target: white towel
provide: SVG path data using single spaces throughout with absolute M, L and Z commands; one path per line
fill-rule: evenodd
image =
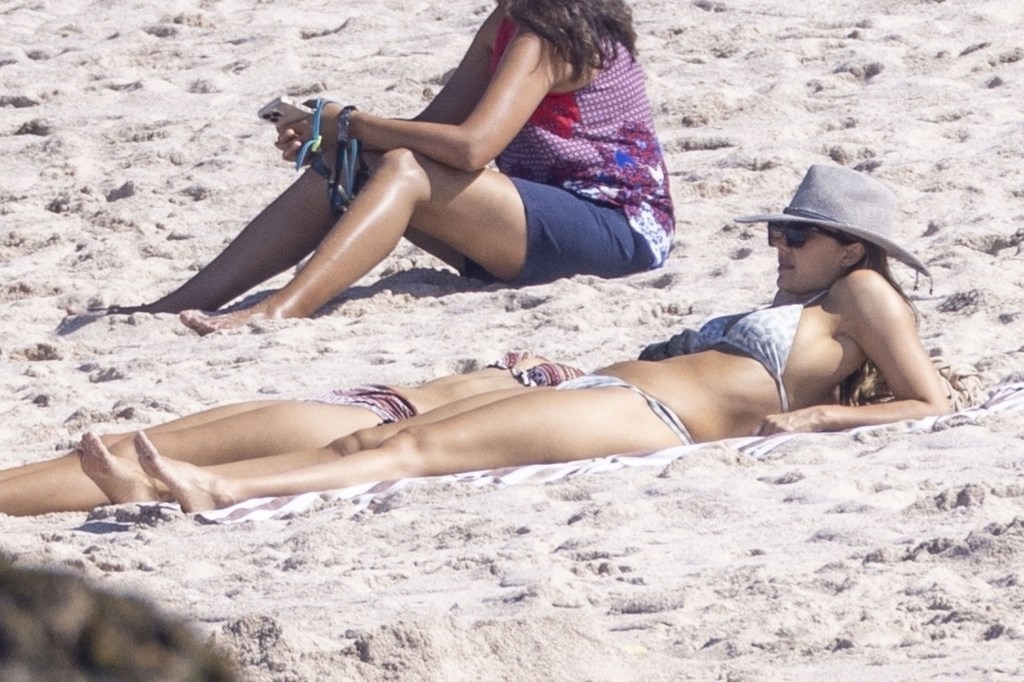
M 626 467 L 664 467 L 671 462 L 712 443 L 699 443 L 639 454 L 624 454 L 557 464 L 536 465 L 470 472 L 429 478 L 411 478 L 363 484 L 336 490 L 306 493 L 287 497 L 256 498 L 222 509 L 196 514 L 201 520 L 211 523 L 231 523 L 276 518 L 307 511 L 322 501 L 333 502 L 349 500 L 348 514 L 361 511 L 385 494 L 427 480 L 456 484 L 512 486 L 524 483 L 545 483 L 573 476 L 613 471 Z M 853 433 L 884 428 L 897 428 L 903 431 L 926 431 L 950 422 L 963 421 L 972 422 L 994 413 L 1024 410 L 1024 382 L 998 386 L 984 403 L 946 415 L 886 425 L 860 427 L 839 433 Z M 799 433 L 783 433 L 762 437 L 735 438 L 717 442 L 730 444 L 743 454 L 761 460 L 783 443 L 809 434 Z

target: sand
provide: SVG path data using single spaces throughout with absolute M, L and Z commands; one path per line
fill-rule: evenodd
M 72 314 L 90 306 L 153 300 L 196 271 L 295 176 L 272 147 L 273 132 L 254 112 L 282 91 L 301 97 L 323 92 L 381 115 L 410 116 L 438 89 L 492 4 L 485 2 L 256 2 L 201 0 L 53 3 L 15 0 L 0 7 L 0 414 L 0 467 L 64 453 L 87 427 L 103 432 L 141 428 L 213 405 L 256 398 L 308 396 L 355 382 L 412 383 L 485 364 L 506 349 L 527 349 L 589 368 L 634 356 L 643 345 L 714 315 L 767 303 L 774 286 L 774 257 L 759 226 L 737 226 L 732 216 L 782 207 L 811 162 L 868 168 L 898 195 L 898 237 L 930 265 L 934 284 L 898 268 L 921 313 L 921 334 L 930 353 L 977 366 L 988 386 L 1024 379 L 1022 294 L 1024 225 L 1024 4 L 999 0 L 860 0 L 813 2 L 636 0 L 632 5 L 679 218 L 675 249 L 665 269 L 616 281 L 583 278 L 515 290 L 461 280 L 430 257 L 406 246 L 312 320 L 266 323 L 200 338 L 168 314 L 93 318 Z M 286 519 L 226 526 L 204 525 L 176 510 L 128 505 L 84 513 L 0 519 L 0 558 L 77 573 L 110 590 L 149 597 L 228 649 L 251 680 L 707 680 L 1018 679 L 1024 675 L 1024 414 L 958 422 L 933 432 L 799 437 L 758 463 L 719 442 L 662 470 L 635 469 L 501 489 L 426 484 L 392 494 L 354 516 L 338 503 Z

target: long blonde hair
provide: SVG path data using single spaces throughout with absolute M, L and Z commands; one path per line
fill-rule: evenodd
M 941 358 L 932 358 L 933 363 L 948 401 L 954 411 L 959 411 L 982 402 L 987 396 L 983 379 L 979 371 L 972 365 L 964 363 L 951 363 Z M 849 401 L 843 404 L 857 405 L 874 404 L 888 402 L 894 399 L 893 393 L 873 363 L 866 363 L 867 368 Z

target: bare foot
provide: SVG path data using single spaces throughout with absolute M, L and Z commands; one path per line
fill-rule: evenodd
M 185 325 L 202 336 L 218 331 L 240 327 L 247 323 L 254 316 L 250 310 L 246 309 L 229 313 L 213 313 L 197 310 L 187 310 L 179 313 L 179 320 Z
M 200 310 L 185 310 L 180 313 L 179 318 L 181 322 L 203 336 L 216 331 L 231 329 L 243 326 L 251 320 L 260 319 L 279 319 L 284 316 L 272 309 L 266 301 L 261 301 L 250 307 L 230 312 L 208 312 Z
M 237 501 L 227 493 L 227 482 L 219 477 L 193 465 L 163 458 L 142 431 L 136 435 L 135 446 L 139 456 L 139 462 L 145 472 L 165 484 L 186 514 L 229 506 Z
M 156 485 L 133 463 L 123 458 L 112 455 L 98 436 L 90 432 L 83 435 L 80 447 L 80 460 L 83 471 L 107 496 L 113 504 L 133 502 L 160 501 L 161 497 Z

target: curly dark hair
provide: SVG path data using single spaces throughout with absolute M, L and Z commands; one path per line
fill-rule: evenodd
M 636 37 L 630 8 L 621 0 L 499 0 L 498 4 L 518 26 L 535 34 L 551 43 L 559 55 L 571 65 L 573 78 L 578 78 L 588 69 L 602 69 L 614 59 L 616 43 L 623 45 L 632 57 L 636 57 Z

